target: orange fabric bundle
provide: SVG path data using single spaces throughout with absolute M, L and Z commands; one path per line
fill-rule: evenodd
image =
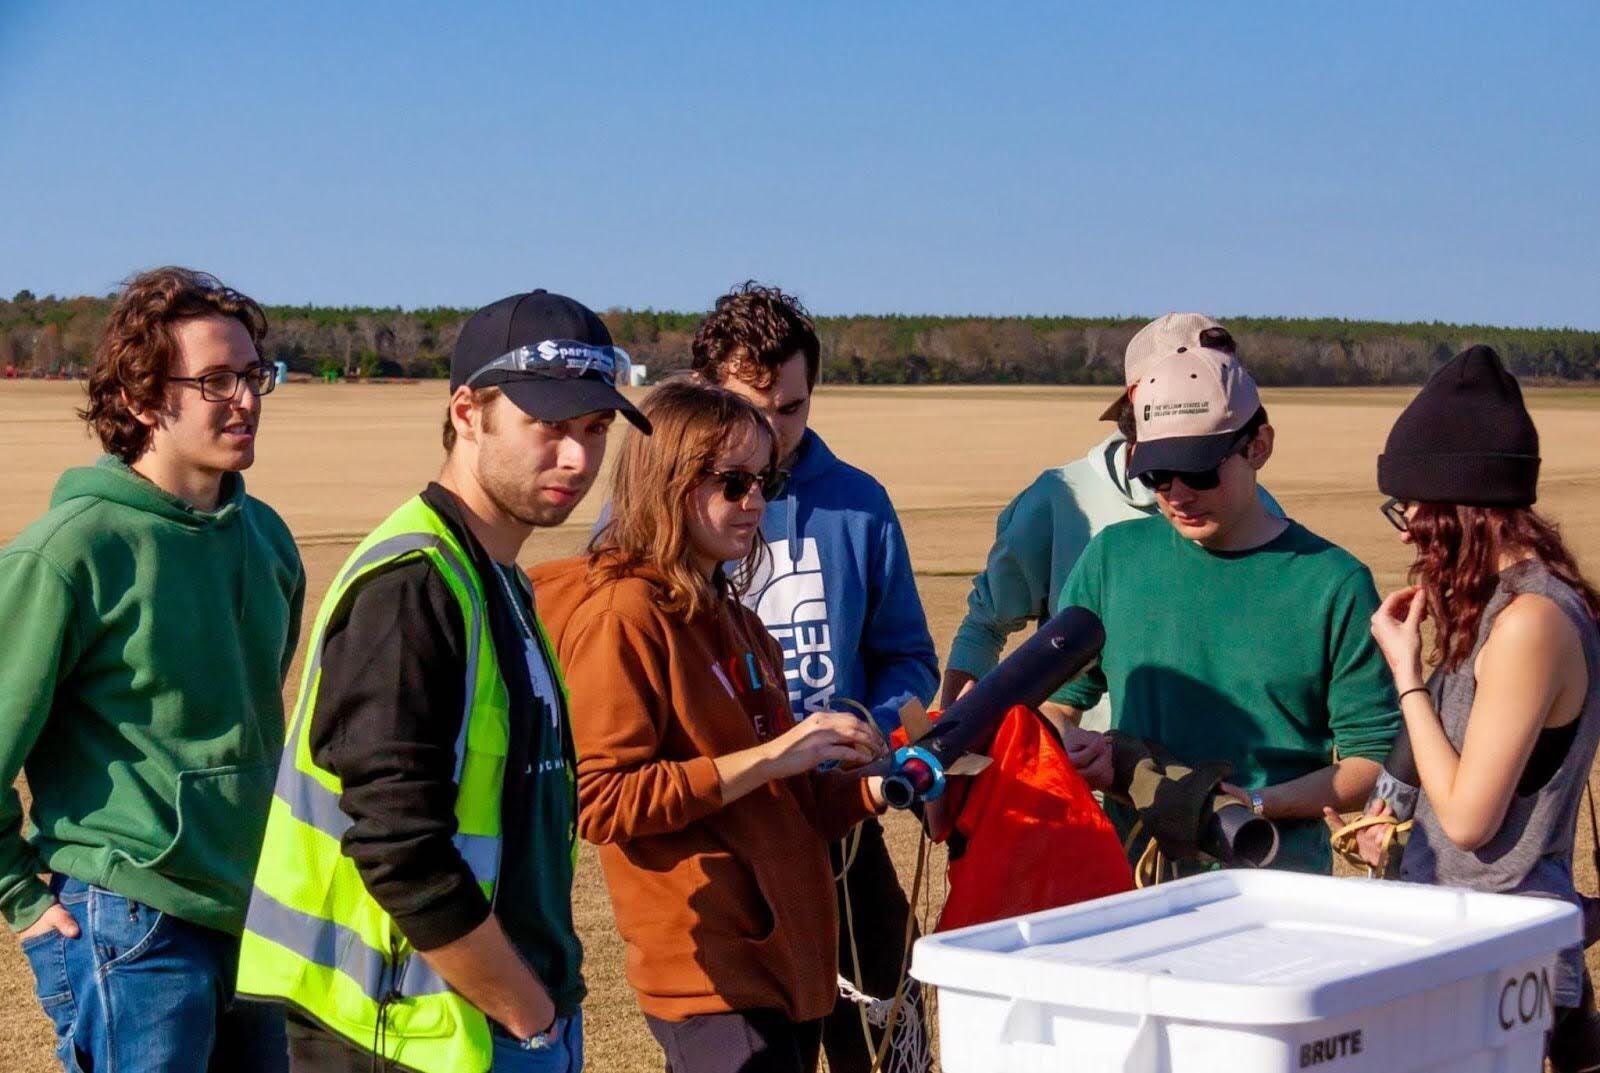
M 1020 705 L 1008 710 L 987 752 L 993 762 L 977 776 L 952 778 L 944 804 L 954 815 L 954 830 L 967 840 L 964 852 L 949 865 L 949 896 L 935 930 L 941 931 L 1067 905 L 1133 889 L 1133 876 L 1115 829 L 1070 761 L 1059 740 L 1035 710 Z

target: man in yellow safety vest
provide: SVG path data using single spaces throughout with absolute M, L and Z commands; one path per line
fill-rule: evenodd
M 503 299 L 478 311 L 464 326 L 453 355 L 443 470 L 435 483 L 400 507 L 362 542 L 336 576 L 315 622 L 245 926 L 237 989 L 287 1004 L 291 1063 L 295 1070 L 367 1070 L 373 1061 L 422 1073 L 581 1069 L 581 948 L 570 919 L 575 823 L 574 763 L 564 685 L 516 557 L 534 528 L 561 524 L 594 483 L 617 412 L 648 433 L 648 421 L 616 390 L 629 365 L 598 317 L 576 301 L 540 290 Z

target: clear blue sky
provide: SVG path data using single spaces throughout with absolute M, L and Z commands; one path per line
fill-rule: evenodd
M 537 285 L 567 292 L 593 305 L 700 309 L 731 283 L 753 276 L 796 290 L 817 312 L 1152 314 L 1170 309 L 1600 327 L 1600 3 L 1564 3 L 791 4 L 109 4 L 0 1 L 0 292 L 103 293 L 133 269 L 171 261 L 199 266 L 269 302 L 472 306 Z

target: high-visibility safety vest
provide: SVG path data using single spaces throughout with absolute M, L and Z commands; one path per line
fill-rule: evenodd
M 456 747 L 456 846 L 487 897 L 493 900 L 501 858 L 502 790 L 510 738 L 509 695 L 491 637 L 488 598 L 466 552 L 444 522 L 419 496 L 405 503 L 368 536 L 341 568 L 321 607 L 312 633 L 297 706 L 277 779 L 240 950 L 238 993 L 288 1002 L 358 1046 L 425 1073 L 488 1073 L 493 1056 L 488 1018 L 450 988 L 414 949 L 367 891 L 352 861 L 341 852 L 341 837 L 353 821 L 339 808 L 340 779 L 313 763 L 308 730 L 320 682 L 323 644 L 328 626 L 366 577 L 403 559 L 425 558 L 445 581 L 463 616 L 467 649 L 464 716 Z M 534 627 L 552 673 L 559 677 L 549 644 L 535 618 Z

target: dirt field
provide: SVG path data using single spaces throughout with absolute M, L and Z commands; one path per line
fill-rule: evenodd
M 942 654 L 965 606 L 968 578 L 983 563 L 999 508 L 1042 469 L 1079 457 L 1109 429 L 1095 421 L 1107 392 L 1048 388 L 824 389 L 814 406 L 814 424 L 840 456 L 874 473 L 890 490 L 906 529 L 935 640 Z M 363 386 L 294 384 L 268 398 L 256 466 L 247 476 L 251 492 L 278 508 L 297 535 L 310 577 L 308 612 L 316 607 L 334 569 L 366 530 L 434 475 L 441 456 L 438 437 L 445 392 L 440 384 Z M 1279 390 L 1265 395 L 1279 441 L 1263 479 L 1293 517 L 1351 550 L 1371 565 L 1383 590 L 1400 583 L 1409 557 L 1377 510 L 1374 458 L 1409 391 Z M 50 489 L 62 468 L 91 461 L 97 453 L 70 412 L 80 398 L 75 385 L 0 382 L 0 454 L 8 462 L 0 500 L 0 541 L 6 541 L 47 506 Z M 1600 569 L 1600 392 L 1534 391 L 1529 398 L 1541 431 L 1544 457 L 1541 507 L 1560 522 L 1593 577 Z M 579 922 L 587 947 L 589 1068 L 610 1073 L 661 1069 L 660 1058 L 621 976 L 622 957 L 592 853 L 585 853 L 575 895 Z M 54 1069 L 49 1028 L 32 997 L 32 980 L 8 929 L 0 930 L 0 1070 L 39 1073 Z M 567 526 L 538 535 L 527 549 L 527 561 L 577 551 L 594 517 L 600 496 L 592 496 Z M 890 826 L 908 880 L 915 843 L 913 826 L 896 816 Z M 1583 838 L 1579 883 L 1592 891 L 1595 880 Z M 943 872 L 935 852 L 934 887 Z

